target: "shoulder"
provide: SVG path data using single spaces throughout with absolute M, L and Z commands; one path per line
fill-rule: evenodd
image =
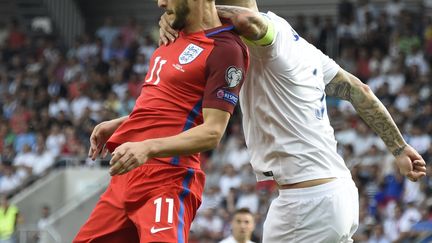
M 234 25 L 233 25 L 229 23 L 224 23 L 223 25 L 209 30 L 206 30 L 205 33 L 206 38 L 212 40 L 215 47 L 219 47 L 220 46 L 226 48 L 227 45 L 239 44 L 242 43 L 242 42 L 239 36 L 235 31 L 234 29 L 235 29 Z
M 213 45 L 214 45 L 213 49 L 209 57 L 208 62 L 214 64 L 218 64 L 219 67 L 222 63 L 233 63 L 242 64 L 242 66 L 248 66 L 249 54 L 248 49 L 239 36 L 232 31 L 225 31 L 209 37 L 214 41 Z
M 260 14 L 266 18 L 266 19 L 270 21 L 274 24 L 276 28 L 281 27 L 288 27 L 292 28 L 288 21 L 284 18 L 270 11 L 266 13 L 262 13 Z
M 233 51 L 243 51 L 248 50 L 246 46 L 238 35 L 233 31 L 225 31 L 208 37 L 214 40 L 215 51 L 216 50 L 221 50 L 228 51 L 226 50 Z

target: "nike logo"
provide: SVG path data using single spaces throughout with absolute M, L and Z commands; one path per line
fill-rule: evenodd
M 173 228 L 173 227 L 156 228 L 153 226 L 150 231 L 152 234 L 153 234 L 163 231 Z

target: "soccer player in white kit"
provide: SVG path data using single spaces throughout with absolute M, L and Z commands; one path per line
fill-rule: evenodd
M 331 59 L 297 34 L 287 21 L 271 12 L 259 13 L 255 0 L 217 0 L 216 4 L 227 4 L 247 7 L 218 6 L 219 15 L 232 21 L 236 29 L 246 40 L 251 56 L 249 72 L 240 94 L 240 102 L 243 115 L 243 126 L 247 145 L 251 155 L 251 163 L 259 181 L 275 180 L 279 187 L 279 196 L 271 203 L 264 226 L 263 243 L 314 243 L 353 242 L 352 237 L 358 225 L 359 210 L 357 189 L 343 160 L 336 150 L 337 143 L 326 110 L 326 95 L 333 96 L 349 101 L 363 120 L 378 134 L 395 157 L 395 161 L 401 173 L 414 182 L 426 174 L 425 162 L 417 152 L 406 143 L 387 110 L 366 85 L 354 76 L 344 70 Z M 162 27 L 161 36 L 162 42 L 167 43 L 167 38 L 174 38 L 174 33 L 167 27 L 163 17 L 160 23 Z

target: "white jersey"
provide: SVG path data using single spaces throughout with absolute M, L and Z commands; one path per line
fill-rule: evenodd
M 340 68 L 334 61 L 299 36 L 293 29 L 288 22 L 269 11 L 265 16 L 274 24 L 276 34 L 272 44 L 267 46 L 248 45 L 251 57 L 249 72 L 240 94 L 240 101 L 243 114 L 243 126 L 247 145 L 251 154 L 251 163 L 259 181 L 275 179 L 279 184 L 290 184 L 314 179 L 334 177 L 351 177 L 350 173 L 343 160 L 337 153 L 337 143 L 326 111 L 325 86 L 336 75 Z
M 230 237 L 226 238 L 219 242 L 220 243 L 238 243 L 238 241 L 232 236 L 228 236 Z M 254 243 L 256 242 L 250 241 L 245 242 L 248 243 Z

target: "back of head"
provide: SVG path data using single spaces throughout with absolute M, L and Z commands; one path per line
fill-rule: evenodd
M 228 5 L 244 7 L 249 8 L 256 6 L 256 0 L 216 0 L 216 4 L 219 5 Z

